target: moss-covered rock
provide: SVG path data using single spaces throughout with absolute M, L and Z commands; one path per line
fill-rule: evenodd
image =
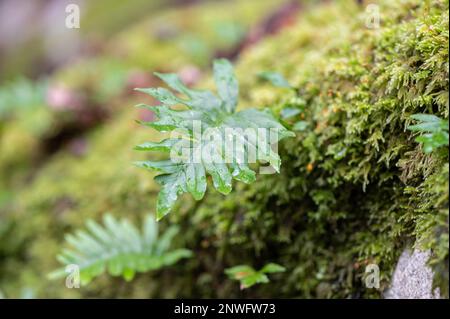
M 365 14 L 361 9 L 346 2 L 325 6 L 306 16 L 297 26 L 257 47 L 241 59 L 238 68 L 241 79 L 247 77 L 243 93 L 247 93 L 248 104 L 271 106 L 279 110 L 289 106 L 302 110 L 298 117 L 310 125 L 299 133 L 296 141 L 286 140 L 282 146 L 283 167 L 281 176 L 262 177 L 256 185 L 225 199 L 228 206 L 221 208 L 214 198 L 204 211 L 207 217 L 230 223 L 230 229 L 216 228 L 220 239 L 227 238 L 230 264 L 236 263 L 232 256 L 261 256 L 265 259 L 274 259 L 292 270 L 289 279 L 270 289 L 291 295 L 323 297 L 374 296 L 379 293 L 361 287 L 365 263 L 379 264 L 385 288 L 403 246 L 410 244 L 422 248 L 432 248 L 432 264 L 436 265 L 437 277 L 448 276 L 448 150 L 442 149 L 431 155 L 424 155 L 406 127 L 410 122 L 409 115 L 416 113 L 430 113 L 448 118 L 448 1 L 427 2 L 408 1 L 401 4 L 380 3 L 382 21 L 380 29 L 369 29 L 364 26 Z M 275 70 L 285 74 L 290 82 L 298 89 L 296 94 L 258 84 L 256 74 L 262 69 Z M 441 290 L 448 285 L 448 279 L 442 279 Z
M 2 265 L 0 284 L 7 293 L 15 294 L 24 286 L 34 286 L 41 297 L 323 297 L 381 297 L 383 289 L 387 288 L 397 260 L 406 245 L 431 250 L 431 261 L 441 293 L 447 296 L 448 277 L 448 149 L 440 149 L 426 156 L 411 132 L 406 130 L 412 113 L 428 113 L 448 119 L 448 1 L 380 1 L 381 25 L 376 29 L 366 28 L 366 9 L 349 0 L 311 6 L 291 28 L 249 49 L 237 61 L 237 72 L 241 85 L 242 107 L 253 105 L 271 107 L 277 114 L 287 107 L 301 110 L 296 118 L 286 119 L 287 126 L 301 119 L 307 123 L 306 129 L 297 132 L 297 137 L 283 142 L 278 148 L 283 162 L 280 175 L 258 175 L 258 181 L 250 186 L 238 184 L 228 197 L 210 190 L 201 202 L 194 202 L 184 195 L 175 209 L 161 224 L 178 223 L 182 229 L 176 242 L 195 252 L 195 257 L 163 271 L 140 275 L 130 283 L 104 277 L 79 290 L 65 288 L 62 282 L 49 282 L 44 275 L 57 266 L 55 258 L 65 232 L 82 225 L 87 218 L 98 218 L 106 212 L 135 219 L 154 209 L 158 186 L 154 185 L 151 176 L 131 166 L 131 162 L 142 156 L 131 150 L 134 145 L 152 138 L 159 139 L 155 132 L 137 126 L 132 120 L 140 116 L 134 109 L 117 110 L 111 119 L 91 132 L 87 139 L 88 153 L 81 157 L 68 153 L 58 153 L 41 169 L 30 187 L 19 191 L 8 215 L 19 241 L 16 252 L 4 252 L 9 257 Z M 256 286 L 243 292 L 223 274 L 224 269 L 239 264 L 250 264 L 256 269 L 270 261 L 286 266 L 287 272 L 273 276 L 270 285 Z M 296 89 L 275 88 L 261 81 L 256 74 L 266 70 L 281 72 Z M 377 264 L 381 272 L 381 288 L 377 290 L 363 287 L 366 264 Z M 149 56 L 147 61 L 143 51 L 134 54 L 141 56 L 143 65 L 164 69 Z M 114 98 L 115 103 L 132 105 L 134 101 L 126 95 Z M 168 69 L 179 65 L 169 63 Z

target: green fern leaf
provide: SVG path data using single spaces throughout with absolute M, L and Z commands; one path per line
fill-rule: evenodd
M 408 126 L 409 130 L 421 133 L 422 134 L 416 137 L 415 141 L 422 144 L 423 151 L 428 154 L 441 147 L 449 145 L 449 127 L 448 120 L 439 118 L 440 117 L 430 114 L 414 114 L 410 117 L 418 122 L 418 123 L 414 125 Z
M 266 274 L 271 273 L 276 273 L 283 272 L 286 270 L 283 266 L 273 263 L 268 263 L 264 267 L 257 271 L 253 267 L 246 265 L 240 265 L 225 269 L 225 273 L 230 279 L 239 281 L 241 290 L 248 288 L 256 284 L 265 284 L 271 282 Z
M 71 248 L 65 248 L 57 258 L 64 267 L 49 274 L 49 279 L 56 279 L 66 276 L 66 266 L 74 264 L 78 267 L 82 286 L 86 284 L 96 277 L 106 272 L 113 276 L 121 276 L 128 281 L 134 278 L 135 273 L 156 270 L 174 264 L 183 258 L 187 258 L 192 255 L 191 251 L 184 249 L 169 250 L 172 239 L 177 234 L 178 230 L 176 226 L 172 226 L 158 238 L 158 225 L 152 216 L 148 215 L 145 219 L 142 232 L 141 232 L 127 220 L 118 220 L 108 214 L 103 219 L 103 226 L 90 219 L 86 224 L 87 231 L 79 230 L 66 236 L 66 241 Z
M 172 89 L 184 97 L 181 97 L 164 88 L 149 88 L 136 90 L 146 93 L 159 100 L 162 106 L 153 106 L 139 105 L 154 111 L 159 121 L 141 123 L 162 132 L 171 132 L 176 135 L 159 143 L 149 142 L 139 145 L 134 149 L 145 151 L 161 151 L 170 153 L 170 159 L 158 162 L 152 161 L 135 162 L 136 166 L 161 173 L 155 179 L 162 187 L 157 200 L 157 221 L 168 214 L 181 194 L 188 192 L 197 200 L 203 199 L 207 186 L 207 175 L 211 175 L 214 188 L 225 195 L 231 192 L 233 179 L 246 183 L 252 183 L 256 178 L 256 173 L 248 166 L 252 163 L 260 162 L 269 163 L 275 171 L 279 171 L 281 161 L 277 153 L 271 150 L 271 145 L 286 137 L 295 136 L 276 120 L 269 110 L 248 109 L 236 113 L 238 98 L 238 83 L 233 73 L 233 67 L 229 61 L 222 59 L 214 61 L 214 78 L 216 83 L 218 96 L 209 91 L 188 89 L 175 74 L 154 73 Z M 184 110 L 171 108 L 176 105 L 184 105 Z

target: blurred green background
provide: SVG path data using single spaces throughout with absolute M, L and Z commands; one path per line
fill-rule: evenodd
M 101 0 L 95 1 L 73 0 L 44 0 L 22 1 L 0 0 L 0 290 L 3 297 L 77 296 L 77 293 L 57 286 L 46 279 L 45 274 L 57 265 L 55 258 L 65 232 L 83 224 L 87 218 L 98 218 L 106 212 L 136 220 L 154 209 L 149 200 L 157 189 L 153 184 L 152 178 L 132 167 L 131 162 L 141 156 L 132 151 L 133 145 L 153 137 L 151 131 L 140 128 L 133 120 L 151 118 L 152 114 L 137 111 L 132 106 L 138 102 L 132 88 L 156 85 L 153 71 L 176 71 L 188 85 L 205 82 L 212 58 L 219 57 L 234 59 L 246 47 L 254 44 L 268 34 L 274 34 L 284 27 L 276 16 L 281 9 L 282 18 L 293 16 L 298 8 L 297 2 L 264 0 L 201 1 L 189 0 Z M 80 9 L 80 29 L 65 28 L 67 4 L 77 4 Z M 35 200 L 45 199 L 42 203 L 34 207 Z M 85 190 L 93 196 L 86 199 Z M 113 291 L 98 295 L 114 295 Z

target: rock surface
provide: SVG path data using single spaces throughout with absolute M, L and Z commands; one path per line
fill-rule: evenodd
M 427 262 L 430 256 L 430 251 L 426 251 L 414 250 L 411 254 L 411 250 L 405 249 L 400 257 L 393 275 L 391 288 L 385 293 L 385 299 L 440 299 L 439 289 L 432 290 L 433 273 Z

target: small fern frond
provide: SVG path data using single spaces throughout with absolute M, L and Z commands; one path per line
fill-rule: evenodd
M 55 279 L 67 276 L 66 267 L 70 265 L 72 270 L 74 265 L 79 272 L 81 284 L 85 285 L 98 276 L 106 272 L 113 276 L 121 276 L 128 281 L 134 278 L 135 272 L 146 272 L 174 264 L 180 259 L 189 257 L 193 254 L 187 249 L 169 250 L 172 239 L 177 233 L 179 229 L 175 226 L 169 227 L 158 240 L 158 225 L 152 216 L 148 215 L 144 221 L 142 233 L 126 219 L 118 220 L 108 214 L 103 219 L 103 226 L 90 219 L 86 224 L 88 231 L 80 230 L 66 236 L 66 241 L 70 247 L 63 250 L 57 258 L 59 262 L 65 266 L 49 274 L 49 279 Z

